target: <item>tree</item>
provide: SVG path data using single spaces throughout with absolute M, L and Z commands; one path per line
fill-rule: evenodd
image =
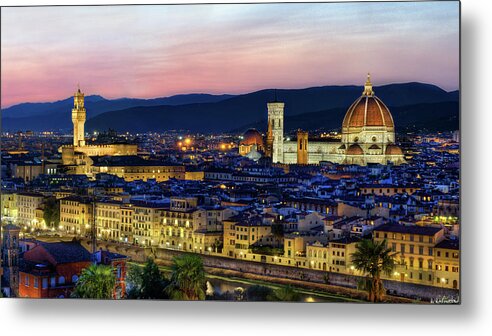
M 245 293 L 245 297 L 247 301 L 267 301 L 269 297 L 269 296 L 273 294 L 273 290 L 270 287 L 258 285 L 254 285 L 246 289 Z
M 59 202 L 53 197 L 49 197 L 51 198 L 47 198 L 44 204 L 44 209 L 43 218 L 45 222 L 48 227 L 53 227 L 58 228 L 59 222 L 60 221 Z
M 280 242 L 283 242 L 284 234 L 284 228 L 283 224 L 279 223 L 275 223 L 277 224 L 272 224 L 271 229 L 272 234 L 274 237 L 276 241 L 276 246 L 278 247 L 281 245 Z
M 294 288 L 289 285 L 287 285 L 274 290 L 272 294 L 268 296 L 268 300 L 273 301 L 299 301 L 300 299 L 300 295 L 296 290 L 295 292 Z
M 165 291 L 169 295 L 171 299 L 178 300 L 204 300 L 205 298 L 206 278 L 202 260 L 198 255 L 187 254 L 173 258 L 172 272 L 169 285 L 167 286 Z
M 127 278 L 127 283 L 129 287 L 128 294 L 128 298 L 135 299 L 167 299 L 168 297 L 163 289 L 168 285 L 168 281 L 161 273 L 157 265 L 152 258 L 148 258 L 143 268 L 139 266 L 131 265 Z
M 95 265 L 93 264 L 83 270 L 80 277 L 77 282 L 75 289 L 72 294 L 72 297 L 80 298 L 101 299 L 110 299 L 113 297 L 113 293 L 115 286 L 115 276 L 111 267 L 104 265 Z
M 388 248 L 386 240 L 384 240 L 379 243 L 365 238 L 364 240 L 357 244 L 356 251 L 351 255 L 353 266 L 367 277 L 359 283 L 359 287 L 368 292 L 368 300 L 372 302 L 381 302 L 384 298 L 385 291 L 381 276 L 383 274 L 391 275 L 395 267 L 395 261 L 394 257 L 395 253 L 392 253 L 390 248 Z

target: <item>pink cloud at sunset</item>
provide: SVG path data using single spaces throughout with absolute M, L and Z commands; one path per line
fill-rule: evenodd
M 459 4 L 455 2 L 423 2 L 419 3 L 347 3 L 231 5 L 50 7 L 3 8 L 1 18 L 1 72 L 2 108 L 23 102 L 40 102 L 64 99 L 71 95 L 78 82 L 87 94 L 98 94 L 107 98 L 130 97 L 148 98 L 195 92 L 236 94 L 267 88 L 296 88 L 325 85 L 361 85 L 368 71 L 372 72 L 375 85 L 396 82 L 418 81 L 437 85 L 446 90 L 457 90 L 459 85 Z

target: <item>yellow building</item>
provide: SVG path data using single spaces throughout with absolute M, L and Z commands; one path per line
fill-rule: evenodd
M 185 180 L 202 181 L 204 180 L 204 175 L 205 175 L 204 171 L 185 171 Z
M 224 245 L 223 254 L 230 257 L 244 259 L 248 259 L 252 257 L 251 246 L 256 243 L 273 244 L 273 239 L 271 236 L 272 229 L 270 224 L 263 224 L 262 222 L 255 219 L 233 217 L 224 221 Z
M 127 181 L 141 180 L 146 181 L 150 179 L 154 179 L 158 182 L 162 182 L 171 179 L 185 179 L 185 166 L 171 163 L 152 160 L 147 160 L 137 156 L 115 156 L 96 159 L 91 163 L 91 176 L 101 173 L 108 173 L 123 178 Z
M 121 233 L 121 209 L 122 203 L 118 202 L 108 201 L 106 202 L 98 202 L 95 204 L 96 208 L 95 210 L 96 220 L 96 230 L 98 239 L 101 239 L 113 241 L 120 241 Z
M 2 221 L 5 220 L 13 220 L 17 218 L 18 216 L 18 205 L 17 194 L 15 193 L 2 192 L 0 195 L 1 199 L 1 213 Z
M 59 230 L 67 233 L 82 236 L 87 236 L 91 234 L 93 219 L 93 205 L 90 199 L 77 196 L 71 196 L 60 199 L 60 217 Z
M 345 237 L 340 239 L 330 241 L 324 245 L 318 241 L 307 245 L 306 250 L 307 265 L 309 268 L 339 273 L 350 274 L 355 274 L 355 269 L 352 264 L 351 259 L 351 255 L 356 251 L 357 243 L 361 240 L 357 238 Z
M 17 206 L 18 212 L 17 223 L 28 228 L 39 228 L 40 224 L 39 212 L 40 211 L 36 212 L 37 209 L 42 209 L 44 201 L 44 196 L 39 193 L 34 193 L 24 192 L 17 195 Z
M 85 131 L 86 111 L 84 101 L 84 95 L 79 88 L 74 95 L 74 106 L 72 110 L 73 134 L 73 144 L 61 146 L 58 151 L 62 154 L 62 164 L 72 167 L 71 172 L 78 174 L 90 174 L 90 157 L 96 156 L 136 155 L 138 150 L 137 145 L 125 143 L 105 144 L 87 144 L 85 138 Z
M 394 273 L 390 278 L 394 280 L 436 286 L 436 274 L 434 270 L 435 258 L 435 250 L 439 243 L 444 240 L 444 229 L 437 227 L 407 226 L 391 224 L 385 224 L 378 227 L 374 230 L 374 240 L 378 242 L 386 239 L 389 248 L 396 253 L 397 266 Z
M 457 289 L 460 289 L 460 267 L 459 244 L 458 240 L 443 240 L 435 246 L 434 257 L 435 255 L 435 286 Z

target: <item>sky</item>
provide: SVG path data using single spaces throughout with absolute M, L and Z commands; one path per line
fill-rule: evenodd
M 459 88 L 459 2 L 436 2 L 384 3 L 253 4 L 211 5 L 40 7 L 3 7 L 1 13 L 1 108 L 24 102 L 44 102 L 64 99 L 72 95 L 78 84 L 86 94 L 97 94 L 107 98 L 132 97 L 145 98 L 160 97 L 184 93 L 240 94 L 267 88 L 298 88 L 326 85 L 362 85 L 369 71 L 375 86 L 391 83 L 415 81 L 434 84 L 448 91 Z

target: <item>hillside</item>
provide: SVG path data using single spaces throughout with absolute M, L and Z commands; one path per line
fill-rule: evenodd
M 141 105 L 121 108 L 114 107 L 129 104 L 129 99 L 114 100 L 109 103 L 101 97 L 103 100 L 87 103 L 88 119 L 86 126 L 87 131 L 112 129 L 135 132 L 162 131 L 173 129 L 186 129 L 199 132 L 224 132 L 260 122 L 266 118 L 267 113 L 266 104 L 274 98 L 275 92 L 279 100 L 285 102 L 285 116 L 299 127 L 311 129 L 311 120 L 316 120 L 315 116 L 292 119 L 288 118 L 309 113 L 321 113 L 324 126 L 332 128 L 338 127 L 348 106 L 362 93 L 362 86 L 325 86 L 301 89 L 263 90 L 236 96 L 212 96 L 214 101 L 192 101 L 176 98 L 172 101 L 167 99 L 164 104 L 157 100 L 130 100 L 134 104 Z M 458 92 L 447 92 L 434 85 L 419 83 L 401 83 L 375 87 L 376 94 L 389 106 L 394 108 L 420 104 L 427 104 L 443 102 L 457 102 Z M 2 121 L 4 130 L 30 129 L 35 130 L 44 130 L 71 129 L 70 117 L 71 101 L 63 110 L 54 112 L 47 118 L 43 115 L 19 118 L 6 118 L 4 113 Z M 109 108 L 115 109 L 110 111 L 100 112 Z M 415 119 L 415 125 L 420 124 L 419 120 Z
M 404 106 L 388 107 L 392 113 L 396 127 L 397 132 L 410 131 L 449 131 L 459 129 L 459 102 L 440 102 L 438 103 L 427 103 Z M 293 131 L 298 129 L 311 130 L 321 129 L 324 130 L 339 130 L 346 111 L 345 109 L 338 108 L 334 109 L 312 112 L 299 115 L 285 117 L 284 126 L 286 132 Z M 266 131 L 267 119 L 265 118 L 257 122 L 249 124 L 230 130 L 233 133 L 241 133 L 250 128 L 255 128 L 262 131 Z

